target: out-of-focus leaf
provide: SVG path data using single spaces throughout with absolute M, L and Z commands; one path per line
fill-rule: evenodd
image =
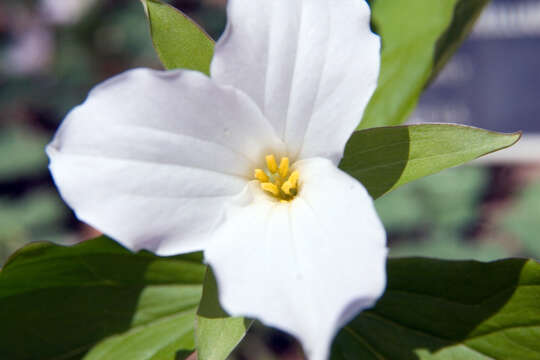
M 5 128 L 0 131 L 0 152 L 5 155 L 0 157 L 0 181 L 11 181 L 21 177 L 29 176 L 46 170 L 47 160 L 44 150 L 45 146 L 48 141 L 47 137 L 40 136 L 25 128 L 9 127 L 11 128 Z
M 149 21 L 152 39 L 159 57 L 166 68 L 171 69 L 182 68 L 194 70 L 209 74 L 210 63 L 213 56 L 214 42 L 198 25 L 178 10 L 171 6 L 158 0 L 141 0 L 144 6 Z
M 507 257 L 512 254 L 501 245 L 492 241 L 474 241 L 466 236 L 465 230 L 470 229 L 470 225 L 477 223 L 480 212 L 481 201 L 488 179 L 487 169 L 482 166 L 463 166 L 445 170 L 440 173 L 423 178 L 408 184 L 376 200 L 375 205 L 389 235 L 390 245 L 390 257 L 416 256 L 431 257 L 443 259 L 491 261 Z
M 417 192 L 416 182 L 405 185 L 398 190 L 390 193 L 385 196 L 378 198 L 375 202 L 376 209 L 388 233 L 393 234 L 401 232 L 413 231 L 427 225 L 431 219 L 426 217 L 426 208 L 422 198 Z
M 501 226 L 507 232 L 514 235 L 520 240 L 521 244 L 530 255 L 540 259 L 540 183 L 536 182 L 526 187 L 519 195 L 516 199 L 516 203 L 508 211 L 503 219 Z
M 331 360 L 354 359 L 427 359 L 510 359 L 531 360 L 540 358 L 540 301 L 540 264 L 532 260 L 514 259 L 490 263 L 447 261 L 417 258 L 391 259 L 388 263 L 388 285 L 385 293 L 373 309 L 363 312 L 342 329 L 334 341 Z
M 66 208 L 57 195 L 44 189 L 40 189 L 26 194 L 22 197 L 16 199 L 0 198 L 0 267 L 9 255 L 26 243 L 34 239 L 49 239 L 52 234 L 58 236 L 65 232 L 61 227 L 66 212 Z
M 221 307 L 219 303 L 217 283 L 215 278 L 210 268 L 208 268 L 204 283 L 203 293 L 197 315 L 196 337 L 197 349 L 197 360 L 225 360 L 244 337 L 247 332 L 253 321 L 239 317 L 230 317 Z
M 133 254 L 107 238 L 101 237 L 69 248 L 46 243 L 34 243 L 20 250 L 10 258 L 0 273 L 0 316 L 2 323 L 0 330 L 0 358 L 14 360 L 80 359 L 90 349 L 84 359 L 147 360 L 174 360 L 178 350 L 194 350 L 194 325 L 196 309 L 200 299 L 205 270 L 200 254 L 193 254 L 169 258 L 161 258 L 144 252 Z
M 0 199 L 0 237 L 7 236 L 14 232 L 27 230 L 29 231 L 36 227 L 43 226 L 53 223 L 62 219 L 64 214 L 65 208 L 61 201 L 57 195 L 44 189 L 35 191 L 29 193 L 25 196 L 16 200 Z
M 355 132 L 347 144 L 340 168 L 356 178 L 367 188 L 374 199 L 404 184 L 447 168 L 462 164 L 486 154 L 511 146 L 519 140 L 521 133 L 504 134 L 471 127 L 456 125 L 427 124 L 417 125 L 374 128 Z
M 487 185 L 488 178 L 484 168 L 479 166 L 469 166 L 465 167 L 460 167 L 445 171 L 432 176 L 420 179 L 408 185 L 414 187 L 418 202 L 422 202 L 425 212 L 424 216 L 429 222 L 437 223 L 440 228 L 445 230 L 462 229 L 463 227 L 476 221 L 480 211 L 476 207 L 481 200 L 485 186 Z
M 381 68 L 378 87 L 367 108 L 359 128 L 363 129 L 380 126 L 395 125 L 403 122 L 415 107 L 422 91 L 432 77 L 440 70 L 468 33 L 481 10 L 490 0 L 371 0 L 372 20 L 376 31 L 380 34 L 382 41 Z
M 387 231 L 391 233 L 408 231 L 420 228 L 435 226 L 442 230 L 448 230 L 461 229 L 468 224 L 475 221 L 478 214 L 477 207 L 488 179 L 486 169 L 480 166 L 464 166 L 443 171 L 437 174 L 426 177 L 405 185 L 398 190 L 377 199 L 375 203 L 378 213 L 383 221 Z
M 458 0 L 455 6 L 452 22 L 442 37 L 438 40 L 435 53 L 434 64 L 431 78 L 433 79 L 441 70 L 471 31 L 475 23 L 482 11 L 491 0 Z
M 432 237 L 418 242 L 401 242 L 390 247 L 390 257 L 403 257 L 418 256 L 454 260 L 464 260 L 493 261 L 507 257 L 506 251 L 500 244 L 486 243 L 473 243 L 465 241 L 456 237 L 450 237 L 443 234 L 436 234 Z

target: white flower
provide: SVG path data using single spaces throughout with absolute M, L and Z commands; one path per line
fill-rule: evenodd
M 361 184 L 337 168 L 346 142 L 361 118 L 366 105 L 376 86 L 380 59 L 380 39 L 370 31 L 370 8 L 362 0 L 230 0 L 228 6 L 229 23 L 223 36 L 217 44 L 209 78 L 197 72 L 182 70 L 164 72 L 138 68 L 115 77 L 96 87 L 85 102 L 67 116 L 47 150 L 54 179 L 65 201 L 73 208 L 79 218 L 132 249 L 148 249 L 164 256 L 204 249 L 205 258 L 216 273 L 222 306 L 231 314 L 258 318 L 267 324 L 290 332 L 301 340 L 310 359 L 326 359 L 334 333 L 360 311 L 373 305 L 385 288 L 385 234 L 370 197 Z

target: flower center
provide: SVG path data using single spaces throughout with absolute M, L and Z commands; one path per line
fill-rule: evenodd
M 288 202 L 296 196 L 298 192 L 298 186 L 299 172 L 296 170 L 290 173 L 289 170 L 289 157 L 282 157 L 278 166 L 275 156 L 272 154 L 265 157 L 267 169 L 254 169 L 254 178 L 260 182 L 260 186 L 266 193 L 283 202 Z

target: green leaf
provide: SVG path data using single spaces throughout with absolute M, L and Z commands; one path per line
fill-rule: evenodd
M 174 360 L 178 351 L 189 351 L 194 349 L 194 326 L 196 309 L 200 299 L 205 269 L 200 253 L 168 258 L 160 258 L 145 252 L 134 254 L 109 239 L 102 237 L 69 248 L 46 243 L 35 243 L 23 248 L 10 258 L 0 273 L 0 318 L 2 322 L 0 329 L 0 359 L 21 360 L 81 359 L 86 352 L 85 359 L 146 360 Z
M 371 0 L 372 22 L 382 41 L 381 67 L 378 87 L 367 108 L 359 128 L 363 129 L 372 127 L 401 124 L 414 109 L 422 90 L 443 66 L 468 33 L 481 10 L 490 0 Z
M 155 49 L 158 55 L 166 69 L 172 69 L 181 68 L 199 71 L 209 75 L 211 61 L 213 56 L 214 42 L 196 23 L 181 12 L 173 7 L 158 0 L 141 0 L 149 21 L 151 34 Z
M 219 303 L 217 283 L 212 270 L 208 268 L 204 284 L 203 293 L 197 315 L 196 339 L 197 345 L 197 356 L 198 360 L 225 360 L 244 337 L 253 321 L 239 317 L 230 317 L 222 308 Z
M 472 261 L 458 262 L 416 258 L 388 260 L 388 283 L 386 292 L 373 309 L 363 312 L 342 329 L 334 341 L 331 360 L 354 359 L 507 359 L 540 359 L 540 280 L 540 264 L 532 260 L 518 259 L 505 260 L 491 263 L 481 263 Z
M 504 134 L 466 126 L 441 124 L 426 124 L 418 125 L 374 128 L 355 132 L 347 143 L 343 159 L 340 164 L 340 168 L 359 180 L 368 190 L 372 197 L 376 198 L 402 185 L 417 179 L 466 162 L 495 151 L 511 146 L 520 139 L 522 133 Z

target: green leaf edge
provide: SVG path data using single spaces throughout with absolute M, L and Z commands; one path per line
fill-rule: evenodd
M 425 71 L 423 81 L 425 82 L 414 88 L 418 90 L 416 94 L 410 95 L 407 101 L 407 105 L 404 112 L 398 116 L 399 120 L 389 119 L 385 121 L 379 121 L 374 117 L 365 118 L 366 114 L 371 112 L 368 109 L 372 107 L 372 102 L 379 89 L 378 85 L 368 103 L 356 130 L 364 130 L 375 127 L 392 126 L 400 125 L 406 121 L 417 107 L 420 97 L 425 89 L 433 82 L 449 60 L 467 37 L 485 7 L 491 0 L 479 0 L 484 2 L 467 24 L 461 30 L 460 34 L 454 38 L 458 39 L 450 47 L 442 48 L 441 45 L 447 40 L 452 38 L 452 34 L 455 27 L 460 22 L 456 22 L 456 17 L 462 6 L 470 5 L 469 1 L 479 1 L 477 0 L 456 0 L 452 14 L 452 17 L 446 28 L 440 35 L 436 42 L 433 45 L 433 49 L 431 69 Z M 385 49 L 381 48 L 381 57 L 384 50 Z M 382 35 L 381 40 L 384 42 Z M 383 70 L 381 63 L 381 71 Z
M 533 284 L 531 276 L 536 275 L 536 280 L 540 280 L 540 261 L 530 258 L 524 258 L 514 257 L 485 262 L 473 260 L 454 260 L 440 259 L 425 257 L 405 257 L 399 258 L 388 259 L 387 268 L 393 263 L 399 265 L 399 263 L 415 262 L 419 260 L 427 262 L 437 262 L 439 265 L 444 264 L 460 264 L 463 266 L 471 265 L 482 266 L 510 265 L 521 264 L 518 278 L 516 284 L 510 285 L 509 289 L 517 290 L 519 286 L 527 287 Z M 349 352 L 346 357 L 340 351 L 340 347 L 337 340 L 341 333 L 347 332 L 352 333 L 356 340 L 364 346 L 363 350 L 365 354 L 369 354 L 371 359 L 388 359 L 384 355 L 379 353 L 366 338 L 349 327 L 356 319 L 360 319 L 371 314 L 385 321 L 394 322 L 394 319 L 389 319 L 385 316 L 378 313 L 378 306 L 377 304 L 372 308 L 358 314 L 356 318 L 341 328 L 334 341 L 330 358 L 333 360 L 339 360 L 352 359 Z M 446 350 L 451 350 L 456 346 L 462 346 L 476 353 L 481 354 L 482 359 L 494 359 L 466 342 L 485 336 L 489 336 L 491 331 L 477 333 L 478 325 L 472 332 L 467 335 L 472 338 L 454 339 L 449 339 L 440 337 L 435 335 L 434 338 L 446 340 L 452 343 L 440 348 L 434 353 L 421 354 L 415 351 L 414 353 L 403 353 L 405 359 L 431 360 L 432 359 L 458 359 L 454 356 L 446 357 L 446 355 L 438 356 Z M 402 327 L 408 328 L 413 333 L 418 331 L 422 333 L 422 331 L 400 323 L 395 323 Z M 401 292 L 401 288 L 392 289 L 391 279 L 387 285 L 387 290 Z M 430 293 L 418 292 L 414 290 L 410 293 L 417 293 L 429 297 L 434 295 Z M 483 320 L 484 322 L 496 316 L 500 313 L 498 312 Z M 453 300 L 441 295 L 441 299 L 452 302 Z M 505 310 L 506 303 L 498 310 Z M 397 283 L 401 283 L 403 281 L 398 277 Z M 502 290 L 497 289 L 496 293 L 502 293 Z M 507 299 L 510 300 L 515 294 L 515 292 Z M 423 346 L 415 350 L 424 350 Z M 385 297 L 386 291 L 379 300 Z M 508 329 L 503 327 L 502 331 Z
M 481 128 L 459 124 L 451 123 L 427 123 L 423 124 L 397 125 L 389 126 L 373 127 L 365 129 L 357 130 L 353 133 L 349 139 L 349 142 L 355 133 L 364 133 L 364 134 L 382 129 L 420 127 L 439 126 L 464 128 L 475 131 L 491 133 L 503 137 L 513 137 L 514 139 L 506 145 L 481 154 L 465 162 L 457 163 L 451 166 L 442 168 L 433 172 L 429 172 L 425 174 L 403 182 L 400 182 L 407 164 L 403 167 L 403 171 L 398 179 L 390 188 L 383 192 L 374 196 L 372 195 L 374 199 L 376 199 L 404 185 L 427 176 L 432 175 L 452 167 L 462 165 L 468 162 L 493 153 L 510 147 L 516 144 L 523 137 L 523 131 L 518 131 L 511 133 L 506 133 L 483 129 Z M 341 168 L 342 162 L 346 155 L 347 145 L 345 149 L 344 154 L 338 166 L 339 168 L 358 180 L 360 180 L 349 170 Z
M 198 24 L 194 21 L 188 16 L 178 9 L 160 0 L 140 0 L 147 18 L 150 34 L 152 39 L 152 43 L 155 51 L 164 67 L 168 70 L 176 69 L 178 67 L 166 65 L 170 62 L 163 56 L 163 55 L 159 48 L 154 39 L 154 33 L 152 27 L 152 22 L 148 6 L 148 2 L 150 2 L 164 6 L 168 8 L 184 18 L 187 22 L 191 23 L 194 27 L 199 30 L 202 35 L 211 43 L 212 47 L 212 56 L 208 65 L 203 68 L 201 67 L 193 67 L 187 69 L 199 71 L 209 76 L 210 74 L 210 63 L 212 59 L 213 55 L 213 47 L 215 43 L 211 36 Z
M 492 0 L 481 0 L 483 3 L 477 9 L 466 25 L 461 28 L 461 32 L 456 36 L 452 36 L 452 33 L 456 26 L 458 17 L 456 15 L 460 10 L 461 6 L 465 7 L 471 4 L 468 0 L 458 0 L 458 1 L 454 9 L 454 15 L 452 21 L 445 32 L 441 36 L 437 42 L 435 47 L 434 60 L 434 65 L 432 69 L 432 74 L 425 87 L 427 87 L 434 81 L 437 76 L 464 41 L 468 37 L 481 14 L 486 7 Z M 451 39 L 452 38 L 456 39 L 451 45 L 445 48 L 441 48 L 440 44 L 445 43 L 447 39 Z
M 202 296 L 196 313 L 195 336 L 195 342 L 198 360 L 226 360 L 234 350 L 242 341 L 253 324 L 255 320 L 242 317 L 232 317 L 226 313 L 219 303 L 219 299 L 214 298 L 213 294 L 208 293 L 209 289 L 214 290 L 218 293 L 217 280 L 213 274 L 212 270 L 208 265 L 207 268 L 203 284 Z M 200 346 L 199 319 L 209 320 L 210 319 L 218 319 L 226 321 L 234 319 L 243 323 L 244 331 L 243 335 L 236 339 L 235 343 L 231 345 L 227 355 L 224 357 L 201 357 Z M 214 317 L 212 317 L 202 314 L 205 310 L 201 308 L 206 304 L 213 308 L 214 314 L 208 314 Z
M 127 252 L 134 256 L 138 256 L 156 260 L 175 260 L 178 258 L 179 261 L 197 263 L 204 266 L 203 259 L 203 252 L 194 252 L 169 256 L 159 256 L 147 250 L 132 251 L 115 240 L 104 235 L 101 235 L 96 237 L 72 244 L 59 244 L 46 240 L 33 241 L 23 245 L 10 255 L 4 264 L 0 268 L 0 278 L 4 269 L 9 266 L 20 266 L 14 262 L 19 261 L 22 256 L 22 267 L 26 264 L 25 260 L 34 258 L 36 252 L 48 251 L 52 248 L 62 248 L 66 249 L 83 247 L 87 245 L 92 247 L 97 242 L 101 242 L 99 250 L 103 251 L 103 255 L 108 255 L 117 252 L 117 255 L 125 255 Z M 60 359 L 85 359 L 92 351 L 103 343 L 114 339 L 123 334 L 117 333 L 104 338 L 93 344 L 89 344 L 74 350 L 71 353 L 62 355 Z M 178 350 L 176 354 L 176 359 L 181 360 L 189 357 L 191 352 L 196 350 L 195 343 L 192 351 Z M 196 320 L 198 306 L 193 308 L 194 314 L 194 323 Z M 193 337 L 195 341 L 195 323 L 193 327 Z M 148 325 L 139 325 L 140 329 Z M 107 249 L 113 250 L 107 253 Z M 34 263 L 34 261 L 29 261 L 29 263 Z

